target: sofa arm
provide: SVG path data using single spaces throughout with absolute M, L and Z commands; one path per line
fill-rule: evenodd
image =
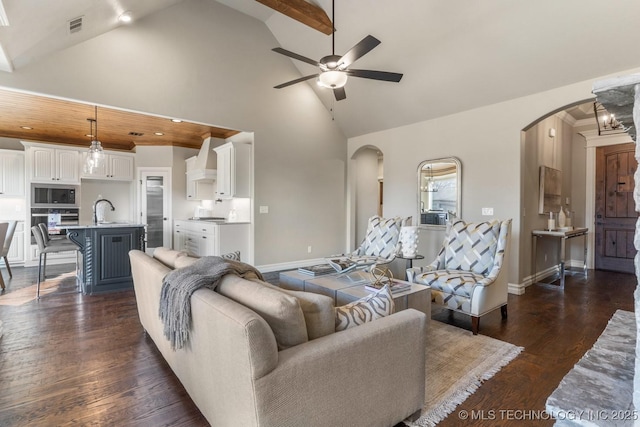
M 424 403 L 425 383 L 425 349 L 426 315 L 415 310 L 408 309 L 363 325 L 330 335 L 281 351 L 276 369 L 255 381 L 257 412 L 260 426 L 304 426 L 348 425 L 353 426 L 394 425 L 420 409 Z

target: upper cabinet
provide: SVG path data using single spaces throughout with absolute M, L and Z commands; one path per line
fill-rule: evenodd
M 72 150 L 42 146 L 38 145 L 24 144 L 26 148 L 27 158 L 27 164 L 30 168 L 30 173 L 29 177 L 31 182 L 49 183 L 53 182 L 57 183 L 80 184 L 79 169 L 79 152 L 76 150 Z
M 250 197 L 251 174 L 251 145 L 246 143 L 229 142 L 213 149 L 217 154 L 217 196 L 222 199 L 236 198 L 246 198 Z
M 0 197 L 25 197 L 24 153 L 22 151 L 12 150 L 0 150 Z
M 90 173 L 84 171 L 84 168 L 80 167 L 83 171 L 81 175 L 82 179 L 111 180 L 132 181 L 134 177 L 134 155 L 125 153 L 106 152 L 105 150 L 105 160 L 101 167 L 97 168 Z M 89 153 L 85 152 L 82 157 L 82 167 Z

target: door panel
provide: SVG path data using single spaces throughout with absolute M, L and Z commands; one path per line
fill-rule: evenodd
M 637 162 L 634 156 L 635 144 L 623 144 L 598 148 L 596 152 L 596 241 L 595 268 L 600 269 L 634 273 L 633 259 L 635 255 L 634 239 L 635 225 L 638 215 L 635 211 L 635 205 L 633 197 L 634 185 L 634 174 L 637 168 Z

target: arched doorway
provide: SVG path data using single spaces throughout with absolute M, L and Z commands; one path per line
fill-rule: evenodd
M 520 246 L 522 270 L 525 274 L 525 284 L 533 283 L 534 269 L 539 277 L 554 272 L 557 262 L 557 244 L 552 241 L 542 242 L 543 247 L 538 246 L 538 258 L 533 257 L 531 230 L 547 228 L 548 214 L 540 214 L 538 209 L 539 191 L 539 169 L 543 166 L 555 169 L 561 172 L 562 177 L 561 206 L 572 214 L 572 224 L 576 227 L 585 227 L 589 229 L 587 251 L 585 256 L 582 239 L 567 240 L 566 257 L 567 267 L 582 267 L 585 260 L 589 268 L 594 268 L 595 253 L 598 247 L 596 243 L 605 237 L 596 236 L 597 228 L 595 223 L 596 209 L 596 150 L 600 147 L 630 142 L 630 138 L 625 134 L 607 135 L 598 133 L 598 124 L 595 116 L 593 100 L 584 100 L 560 108 L 538 119 L 523 130 L 523 152 L 521 158 L 522 217 Z M 527 270 L 532 274 L 527 278 Z
M 384 212 L 383 206 L 384 200 L 384 179 L 383 154 L 379 148 L 372 146 L 365 146 L 356 151 L 352 157 L 354 185 L 353 209 L 355 222 L 354 227 L 355 234 L 354 239 L 354 244 L 357 245 L 364 239 L 368 220 L 371 216 L 378 215 L 383 216 Z

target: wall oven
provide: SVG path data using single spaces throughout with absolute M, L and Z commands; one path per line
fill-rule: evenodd
M 44 208 L 49 207 L 78 207 L 79 203 L 79 195 L 78 186 L 69 185 L 45 184 L 33 183 L 31 186 L 31 208 L 40 207 Z
M 66 235 L 66 230 L 65 226 L 78 225 L 79 223 L 79 208 L 31 208 L 31 227 L 35 226 L 43 222 L 47 226 L 50 235 Z M 31 243 L 36 245 L 35 238 L 31 234 Z

